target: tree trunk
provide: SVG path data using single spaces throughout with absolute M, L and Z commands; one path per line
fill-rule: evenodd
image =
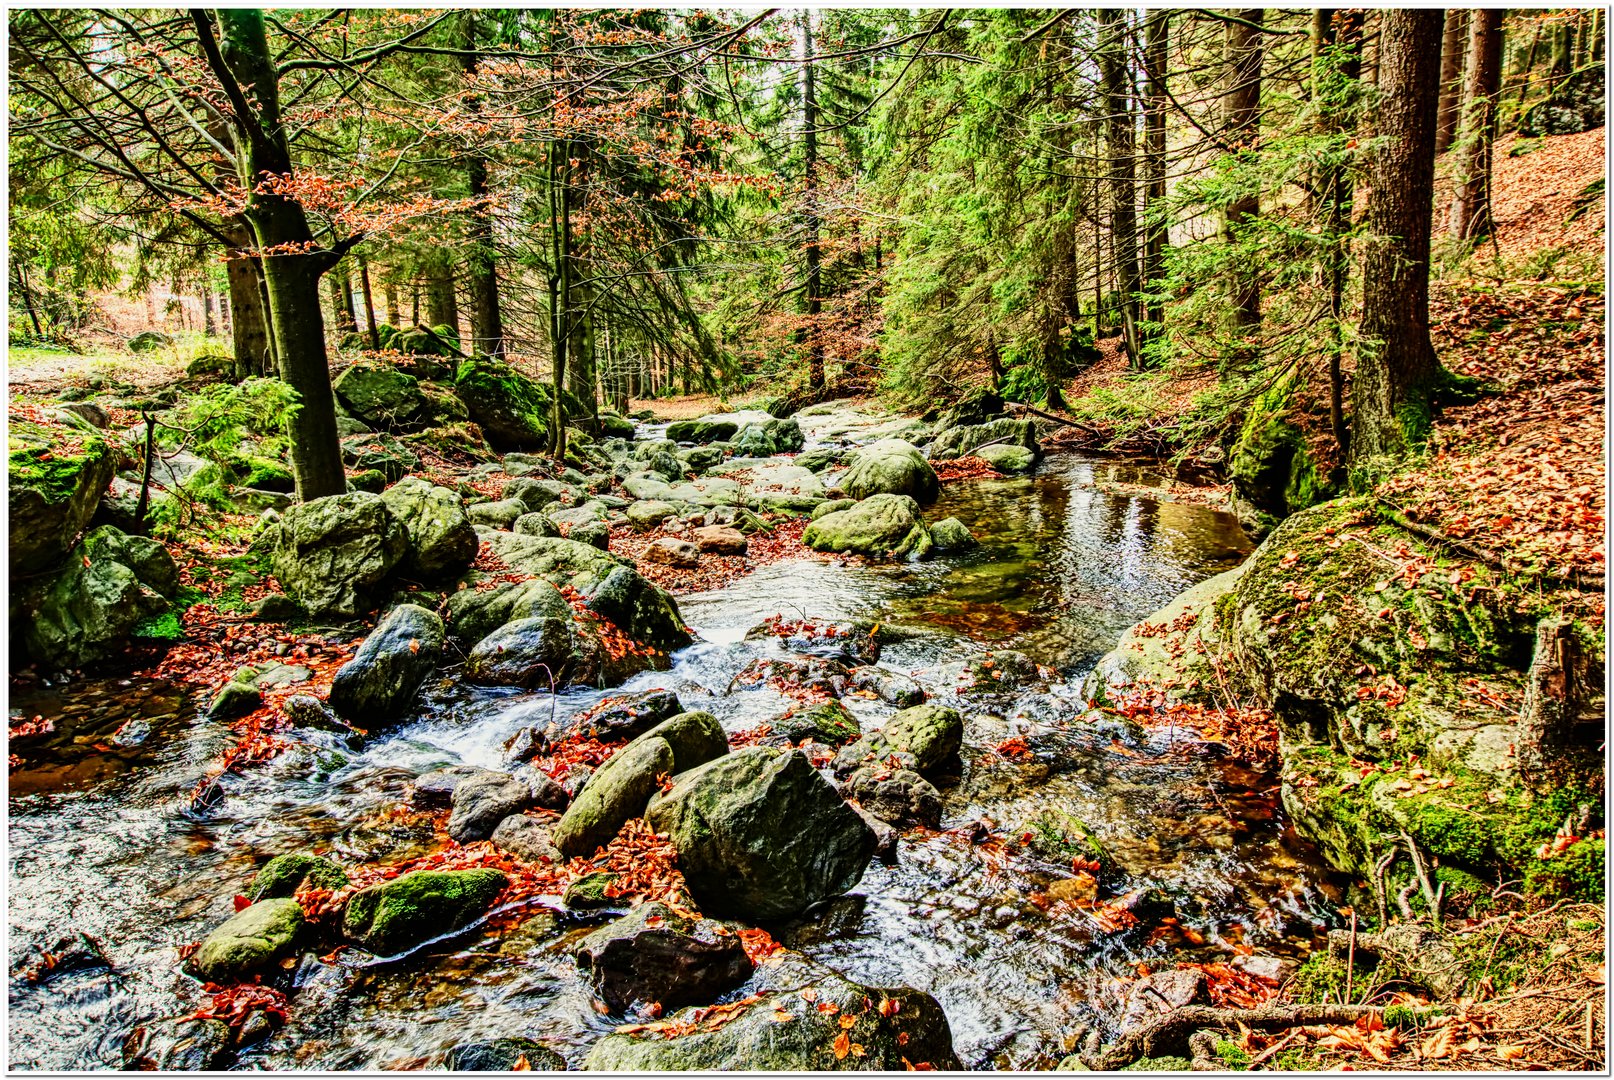
M 1343 405 L 1344 297 L 1349 265 L 1349 233 L 1354 192 L 1350 176 L 1341 164 L 1325 168 L 1319 179 L 1319 194 L 1324 216 L 1324 229 L 1331 245 L 1324 256 L 1330 291 L 1329 405 L 1331 427 L 1342 463 L 1347 456 L 1349 443 Z M 1357 90 L 1352 84 L 1360 80 L 1363 13 L 1360 9 L 1341 10 L 1320 9 L 1316 43 L 1318 50 L 1333 47 L 1343 50 L 1336 72 L 1323 65 L 1313 72 L 1313 96 L 1321 134 L 1339 136 L 1342 132 L 1342 113 L 1356 100 Z
M 1226 59 L 1229 86 L 1223 96 L 1224 140 L 1239 154 L 1254 159 L 1259 138 L 1259 116 L 1263 52 L 1260 32 L 1253 28 L 1262 24 L 1264 9 L 1245 9 L 1234 12 L 1245 23 L 1226 23 Z M 1232 332 L 1241 342 L 1234 347 L 1237 359 L 1246 364 L 1256 359 L 1255 333 L 1260 324 L 1261 285 L 1259 275 L 1249 260 L 1241 260 L 1242 264 L 1231 269 L 1229 316 Z M 1236 197 L 1226 208 L 1223 225 L 1224 240 L 1234 244 L 1247 234 L 1259 213 L 1259 196 L 1253 192 Z
M 1138 258 L 1135 163 L 1135 121 L 1127 88 L 1126 15 L 1117 8 L 1098 9 L 1099 39 L 1098 57 L 1103 94 L 1111 201 L 1111 232 L 1119 291 L 1120 310 L 1125 344 L 1132 367 L 1141 368 L 1143 359 L 1138 335 L 1140 278 Z
M 1554 30 L 1550 88 L 1555 90 L 1559 84 L 1572 70 L 1572 24 L 1565 19 L 1561 19 Z
M 427 317 L 430 327 L 434 328 L 441 325 L 447 325 L 456 338 L 460 338 L 460 323 L 455 291 L 455 282 L 452 268 L 448 266 L 439 266 L 430 271 L 426 287 Z M 474 354 L 474 346 L 462 348 L 469 354 Z
M 1476 9 L 1471 20 L 1470 62 L 1465 97 L 1463 136 L 1466 151 L 1461 173 L 1454 177 L 1454 196 L 1450 212 L 1449 231 L 1456 239 L 1469 240 L 1488 235 L 1492 227 L 1489 196 L 1492 150 L 1496 125 L 1502 49 L 1502 9 Z
M 418 279 L 412 279 L 410 284 L 411 302 L 411 326 L 418 326 L 420 322 L 420 309 L 421 291 Z
M 398 287 L 395 281 L 390 279 L 390 274 L 394 272 L 389 270 L 389 279 L 384 284 L 384 295 L 387 308 L 387 322 L 396 329 L 401 324 L 400 299 Z
M 223 52 L 205 56 L 217 76 L 240 97 L 251 116 L 236 115 L 231 126 L 241 184 L 250 192 L 245 215 L 261 251 L 278 253 L 262 262 L 268 298 L 268 316 L 282 379 L 297 393 L 299 406 L 288 420 L 289 452 L 298 498 L 303 501 L 345 493 L 347 486 L 339 446 L 318 289 L 320 275 L 334 264 L 337 253 L 312 250 L 315 238 L 300 204 L 270 190 L 263 177 L 291 177 L 291 158 L 279 112 L 278 78 L 266 37 L 263 13 L 255 9 L 219 9 L 216 16 L 223 31 Z M 211 53 L 212 32 L 201 12 L 193 13 L 199 33 L 206 34 L 205 52 Z
M 508 353 L 503 328 L 495 260 L 492 212 L 488 199 L 487 162 L 481 154 L 473 151 L 466 159 L 467 184 L 471 200 L 469 237 L 471 245 L 467 258 L 467 281 L 471 298 L 472 336 L 475 343 L 475 351 L 502 358 Z M 461 64 L 469 80 L 474 80 L 479 66 L 476 37 L 476 12 L 468 9 L 460 17 L 463 47 Z M 480 104 L 477 95 L 471 95 L 466 101 L 467 109 L 473 116 L 479 111 Z
M 366 333 L 372 350 L 379 350 L 380 345 L 374 298 L 366 259 L 359 259 L 361 285 L 366 314 Z
M 807 339 L 809 354 L 809 387 L 816 393 L 825 387 L 824 350 L 818 319 L 821 313 L 820 229 L 817 186 L 818 162 L 817 123 L 817 99 L 815 81 L 815 65 L 810 60 L 802 65 L 804 150 L 804 203 L 806 231 L 806 291 Z M 801 9 L 799 16 L 804 58 L 811 58 L 813 52 L 812 9 Z M 689 393 L 687 359 L 684 373 L 685 393 Z
M 1425 439 L 1430 422 L 1431 393 L 1440 369 L 1429 335 L 1428 286 L 1434 167 L 1434 137 L 1438 109 L 1439 49 L 1443 18 L 1438 9 L 1386 9 L 1381 17 L 1381 92 L 1378 129 L 1385 138 L 1370 170 L 1366 218 L 1361 335 L 1364 341 L 1352 385 L 1353 423 L 1349 455 L 1353 470 L 1380 457 L 1398 458 Z
M 1145 61 L 1148 77 L 1148 96 L 1145 120 L 1145 212 L 1158 210 L 1166 196 L 1166 117 L 1169 104 L 1167 83 L 1168 47 L 1170 11 L 1160 10 L 1150 13 L 1146 23 Z M 1144 232 L 1142 276 L 1150 292 L 1158 292 L 1158 280 L 1163 276 L 1167 233 L 1164 225 L 1149 221 Z M 1159 300 L 1153 299 L 1146 303 L 1145 316 L 1151 335 L 1158 332 L 1163 319 L 1163 307 Z
M 36 312 L 31 289 L 28 286 L 21 261 L 17 260 L 13 262 L 16 273 L 17 286 L 23 299 L 25 308 L 31 322 L 36 339 L 43 340 L 44 336 L 40 320 Z
M 571 143 L 563 142 L 551 145 L 549 160 L 554 265 L 557 269 L 557 280 L 551 287 L 554 334 L 554 361 L 552 367 L 554 397 L 551 420 L 550 453 L 557 462 L 563 461 L 566 447 L 565 415 L 561 393 L 565 386 L 571 323 L 572 267 L 570 220 L 571 198 Z
M 1522 114 L 1542 36 L 1542 23 L 1537 20 L 1532 39 L 1523 64 L 1518 90 L 1518 94 L 1515 100 L 1515 114 Z
M 260 261 L 248 251 L 252 244 L 251 230 L 243 222 L 228 232 L 236 247 L 229 253 L 226 269 L 230 298 L 233 352 L 236 376 L 240 379 L 272 372 L 275 367 L 269 345 L 269 330 L 265 319 L 266 297 L 263 287 Z
M 1464 68 L 1464 56 L 1467 43 L 1467 11 L 1463 9 L 1448 9 L 1445 13 L 1441 63 L 1441 86 L 1437 132 L 1436 154 L 1444 153 L 1457 135 Z

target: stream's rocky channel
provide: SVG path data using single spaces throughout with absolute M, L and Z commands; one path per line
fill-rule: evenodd
M 320 847 L 344 864 L 408 857 L 422 840 L 395 819 L 415 777 L 451 764 L 504 768 L 504 742 L 522 728 L 572 716 L 610 695 L 667 687 L 686 709 L 710 711 L 729 733 L 750 729 L 794 704 L 774 688 L 735 682 L 747 664 L 788 653 L 776 636 L 746 637 L 768 617 L 882 624 L 880 667 L 914 678 L 932 701 L 963 713 L 963 753 L 939 778 L 942 827 L 905 832 L 892 862 L 875 859 L 850 892 L 768 929 L 790 952 L 785 969 L 835 972 L 858 985 L 923 990 L 941 1004 L 958 1058 L 966 1068 L 1050 1068 L 1073 1049 L 1083 1030 L 1116 1031 L 1128 978 L 1184 960 L 1259 965 L 1303 957 L 1334 922 L 1335 890 L 1318 854 L 1285 827 L 1274 776 L 1254 774 L 1187 730 L 1145 730 L 1086 708 L 1080 684 L 1123 631 L 1196 583 L 1237 563 L 1250 547 L 1232 516 L 1188 504 L 1106 493 L 1104 480 L 1135 490 L 1158 481 L 1135 467 L 1052 453 L 1027 477 L 952 482 L 925 517 L 961 519 L 980 547 L 915 564 L 773 563 L 721 590 L 679 598 L 682 615 L 699 637 L 665 671 L 640 673 L 619 689 L 550 694 L 485 690 L 455 682 L 429 683 L 416 718 L 352 749 L 305 744 L 234 778 L 223 806 L 201 820 L 182 811 L 188 792 L 231 735 L 171 686 L 104 679 L 12 697 L 14 715 L 54 714 L 58 732 L 11 775 L 11 967 L 80 931 L 102 944 L 111 968 L 94 961 L 36 984 L 13 976 L 10 991 L 11 1068 L 114 1069 L 131 1029 L 192 1012 L 203 998 L 198 982 L 181 972 L 175 950 L 215 929 L 268 856 Z M 456 1045 L 518 1035 L 538 1041 L 577 1069 L 623 1017 L 601 1015 L 573 956 L 580 940 L 611 914 L 567 912 L 558 897 L 541 897 L 397 961 L 379 962 L 360 952 L 299 960 L 287 1026 L 239 1053 L 238 1068 L 440 1068 Z M 1141 896 L 1156 914 L 1131 930 L 1106 929 L 1083 908 L 1059 902 L 1072 865 L 1043 859 L 1027 835 L 1065 820 L 1082 823 L 1105 853 L 1103 896 Z M 997 662 L 1008 675 L 984 693 L 959 677 L 988 650 L 1024 653 L 1040 670 Z M 842 699 L 867 732 L 886 723 L 896 705 L 850 693 Z M 724 1002 L 787 978 L 766 964 Z M 1175 908 L 1175 929 L 1160 933 L 1165 904 Z

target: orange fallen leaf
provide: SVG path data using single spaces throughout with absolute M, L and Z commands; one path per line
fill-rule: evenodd
M 834 1041 L 832 1049 L 836 1060 L 844 1060 L 850 1052 L 850 1040 L 848 1035 L 843 1030 Z

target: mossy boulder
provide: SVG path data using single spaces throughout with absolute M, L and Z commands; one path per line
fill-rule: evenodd
M 173 614 L 171 608 L 179 587 L 178 568 L 165 546 L 149 538 L 127 535 L 112 526 L 102 526 L 90 532 L 70 554 L 65 568 L 57 575 L 14 593 L 12 616 L 30 656 L 51 671 L 107 660 L 137 638 L 156 638 L 162 634 L 161 622 Z
M 290 508 L 270 527 L 273 547 L 271 560 L 274 574 L 284 588 L 314 618 L 356 618 L 372 610 L 384 596 L 392 575 L 409 553 L 409 532 L 393 514 L 382 497 L 361 491 L 309 501 Z
M 846 891 L 860 880 L 874 852 L 875 833 L 799 751 L 756 746 L 729 753 L 682 775 L 671 791 L 654 799 L 644 816 L 655 830 L 672 836 L 690 893 L 705 912 L 755 922 L 792 917 L 818 901 Z
M 254 901 L 292 897 L 305 884 L 312 887 L 336 890 L 346 886 L 349 880 L 347 873 L 336 863 L 321 857 L 298 853 L 291 853 L 273 858 L 259 870 L 246 890 L 246 896 Z
M 697 710 L 678 713 L 657 724 L 639 738 L 660 738 L 667 742 L 673 753 L 673 774 L 681 773 L 721 756 L 729 751 L 727 736 L 717 718 L 709 712 Z
M 530 584 L 511 602 L 512 619 L 475 643 L 466 661 L 466 676 L 481 685 L 516 686 L 532 689 L 579 684 L 592 684 L 598 678 L 601 658 L 598 641 L 577 625 L 570 606 L 556 588 L 545 581 Z
M 763 422 L 745 424 L 732 438 L 733 448 L 736 455 L 754 457 L 767 457 L 801 450 L 805 442 L 799 423 L 793 418 L 781 419 L 770 419 Z
M 1138 686 L 1167 693 L 1175 701 L 1207 701 L 1215 688 L 1215 661 L 1221 656 L 1222 642 L 1218 628 L 1217 605 L 1231 595 L 1250 563 L 1246 563 L 1202 581 L 1124 632 L 1116 647 L 1100 659 L 1083 690 L 1091 700 L 1105 700 L 1114 692 Z
M 543 448 L 547 446 L 553 406 L 553 392 L 551 388 L 525 375 L 506 364 L 484 359 L 463 361 L 456 372 L 455 389 L 473 421 L 479 425 L 490 442 L 501 451 Z
M 400 954 L 436 938 L 468 926 L 487 911 L 509 882 L 504 874 L 494 869 L 478 869 L 447 872 L 419 871 L 363 889 L 348 901 L 343 920 L 343 933 L 355 943 L 382 957 Z
M 658 788 L 659 778 L 672 773 L 674 766 L 673 750 L 665 739 L 645 735 L 614 754 L 590 777 L 552 831 L 553 842 L 565 857 L 588 856 L 614 838 L 627 821 L 643 814 L 647 803 Z
M 44 423 L 12 415 L 8 423 L 9 460 L 8 469 L 10 564 L 13 574 L 28 574 L 48 569 L 63 560 L 77 537 L 88 525 L 115 472 L 116 456 L 111 446 L 88 423 L 67 414 L 50 414 Z
M 1032 421 L 1002 417 L 977 424 L 963 424 L 939 429 L 929 449 L 931 460 L 942 460 L 966 456 L 988 444 L 1005 444 L 1018 445 L 1035 457 L 1041 452 Z
M 329 699 L 332 708 L 343 718 L 370 728 L 381 722 L 405 717 L 423 682 L 440 661 L 445 638 L 443 620 L 434 612 L 414 604 L 401 604 L 388 613 L 361 645 L 352 660 L 337 670 L 332 682 Z
M 920 773 L 931 773 L 956 759 L 962 746 L 963 722 L 961 714 L 955 709 L 944 706 L 926 704 L 903 709 L 891 717 L 880 731 L 881 736 L 895 750 L 913 755 Z
M 669 424 L 666 430 L 667 439 L 677 442 L 689 442 L 704 444 L 731 439 L 739 430 L 740 420 L 722 415 L 713 415 L 692 420 L 678 421 Z M 764 415 L 759 418 L 764 425 L 769 419 Z
M 291 954 L 304 927 L 305 919 L 301 908 L 295 899 L 281 898 L 260 901 L 241 910 L 210 934 L 187 962 L 187 969 L 203 981 L 229 983 L 270 968 Z
M 376 470 L 384 474 L 389 483 L 397 482 L 410 472 L 420 467 L 420 459 L 405 443 L 393 435 L 384 433 L 365 433 L 344 438 L 340 443 L 343 462 L 348 468 L 361 471 Z
M 759 973 L 768 983 L 756 1000 L 747 1000 L 718 1028 L 701 1027 L 671 1040 L 654 1031 L 628 1031 L 609 1034 L 594 1045 L 585 1062 L 586 1070 L 611 1072 L 756 1071 L 775 1073 L 822 1071 L 902 1071 L 908 1069 L 961 1070 L 945 1014 L 935 998 L 918 990 L 862 985 L 805 962 L 788 959 Z M 672 1024 L 693 1023 L 692 1009 L 667 1017 Z
M 853 452 L 850 468 L 840 482 L 841 487 L 851 498 L 860 500 L 881 493 L 911 496 L 920 505 L 934 502 L 940 491 L 940 483 L 932 467 L 919 450 L 910 444 L 896 439 L 884 439 Z
M 1547 99 L 1532 106 L 1520 118 L 1518 132 L 1521 137 L 1555 136 L 1581 133 L 1605 125 L 1605 72 L 1603 63 L 1596 63 L 1569 74 L 1552 92 Z
M 403 525 L 409 542 L 403 569 L 424 582 L 443 581 L 463 573 L 475 559 L 479 549 L 479 540 L 461 497 L 449 488 L 436 485 L 417 477 L 406 477 L 382 493 L 382 500 L 394 518 Z
M 1037 458 L 1033 451 L 1018 443 L 998 443 L 978 447 L 973 454 L 985 461 L 1000 473 L 1010 474 L 1031 472 Z
M 857 719 L 840 701 L 832 699 L 808 708 L 786 714 L 768 722 L 775 733 L 793 743 L 810 740 L 834 747 L 857 739 L 862 732 Z
M 1327 478 L 1319 475 L 1305 432 L 1298 422 L 1296 395 L 1301 383 L 1292 374 L 1280 380 L 1250 405 L 1232 454 L 1229 472 L 1242 517 L 1252 531 L 1263 534 L 1279 520 L 1322 501 L 1330 495 Z
M 333 381 L 332 389 L 349 413 L 374 429 L 391 430 L 412 426 L 422 417 L 426 404 L 417 379 L 388 364 L 367 361 L 354 364 L 345 370 Z
M 877 494 L 862 500 L 847 509 L 825 515 L 811 522 L 803 533 L 802 541 L 806 546 L 820 551 L 857 554 L 875 558 L 913 559 L 924 556 L 932 546 L 931 536 L 920 518 L 918 504 L 909 495 Z
M 937 552 L 946 554 L 969 550 L 979 546 L 978 542 L 967 526 L 955 517 L 949 517 L 937 522 L 930 526 L 931 537 Z

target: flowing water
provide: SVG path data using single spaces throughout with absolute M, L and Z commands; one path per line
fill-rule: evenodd
M 1083 1025 L 1113 1026 L 1121 984 L 1139 963 L 1229 960 L 1237 949 L 1301 957 L 1328 927 L 1334 890 L 1315 853 L 1284 828 L 1271 777 L 1253 774 L 1183 731 L 1146 732 L 1088 714 L 1078 690 L 1082 677 L 1125 629 L 1195 582 L 1235 564 L 1249 548 L 1232 517 L 1192 505 L 1105 493 L 1099 482 L 1158 483 L 1131 467 L 1053 454 L 1032 478 L 950 484 L 929 519 L 958 515 L 983 543 L 977 552 L 914 566 L 867 567 L 808 560 L 770 565 L 730 587 L 680 600 L 701 641 L 676 656 L 671 671 L 639 675 L 626 688 L 674 687 L 687 707 L 712 710 L 731 731 L 751 727 L 792 704 L 771 689 L 729 689 L 733 676 L 755 657 L 782 655 L 777 640 L 744 641 L 746 631 L 774 613 L 820 620 L 871 618 L 908 632 L 879 662 L 914 675 L 938 701 L 959 705 L 968 719 L 961 772 L 944 787 L 943 832 L 911 834 L 893 867 L 874 862 L 855 891 L 773 931 L 780 940 L 860 982 L 923 988 L 944 1004 L 961 1059 L 971 1068 L 1048 1068 Z M 122 1037 L 137 1024 L 194 1011 L 203 995 L 179 970 L 175 950 L 222 921 L 264 857 L 318 847 L 347 862 L 412 857 L 431 839 L 397 810 L 412 776 L 451 762 L 499 767 L 503 740 L 519 728 L 584 709 L 604 694 L 494 694 L 446 681 L 429 689 L 422 718 L 352 751 L 337 743 L 297 746 L 268 765 L 228 781 L 228 799 L 203 821 L 182 814 L 186 792 L 229 739 L 173 687 L 108 680 L 13 696 L 12 715 L 56 717 L 56 732 L 29 742 L 10 782 L 11 1067 L 41 1069 L 116 1068 Z M 303 960 L 287 1028 L 240 1055 L 246 1068 L 440 1068 L 444 1051 L 465 1040 L 524 1034 L 556 1047 L 576 1067 L 611 1022 L 595 1013 L 566 948 L 586 925 L 539 902 L 389 966 Z M 1087 823 L 1118 866 L 1108 887 L 1158 887 L 1173 897 L 1187 937 L 1105 933 L 1080 911 L 1038 895 L 1061 870 L 997 842 L 971 842 L 970 825 L 983 820 L 1010 837 L 1048 807 Z M 988 648 L 1016 648 L 1060 673 L 1047 689 L 958 701 L 944 665 Z M 32 984 L 15 972 L 75 931 L 100 941 L 109 962 Z M 846 699 L 867 729 L 893 712 L 880 702 Z M 1013 735 L 1025 740 L 1030 758 L 1013 761 L 991 749 Z

